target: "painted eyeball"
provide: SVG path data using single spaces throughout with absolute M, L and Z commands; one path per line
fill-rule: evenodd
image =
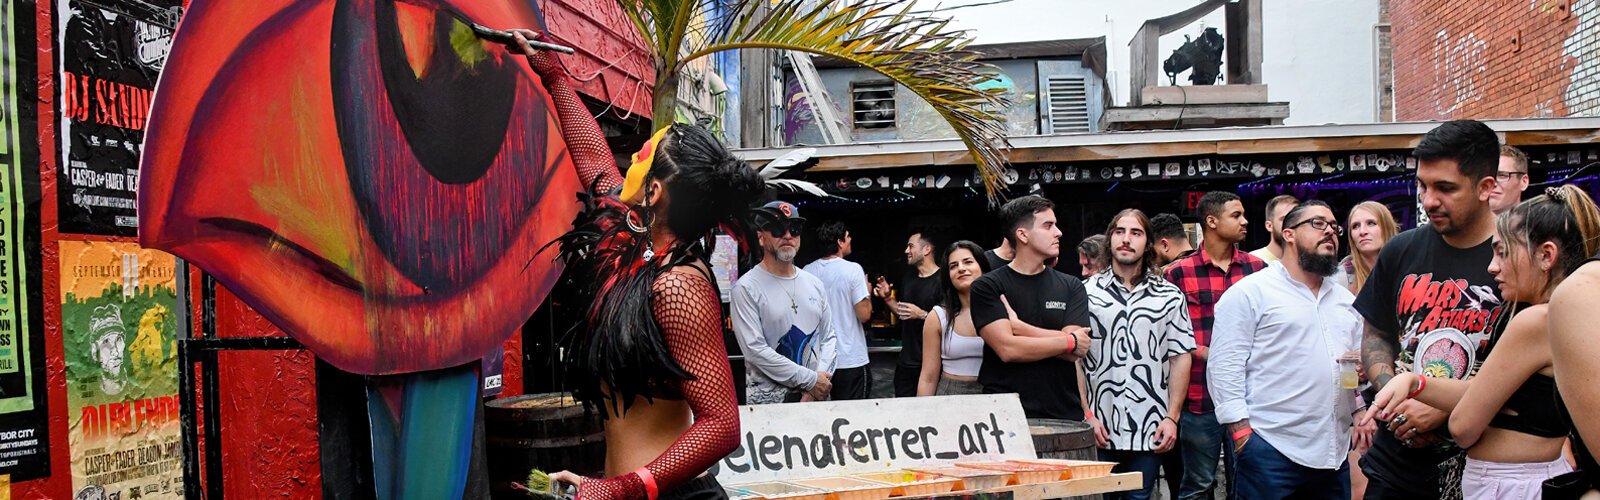
M 398 373 L 455 366 L 476 360 L 517 330 L 547 294 L 560 270 L 546 244 L 567 230 L 578 208 L 574 194 L 581 189 L 541 81 L 518 55 L 474 37 L 467 22 L 498 26 L 540 26 L 534 2 L 347 0 L 312 2 L 195 0 L 183 18 L 154 98 L 141 165 L 140 208 L 142 244 L 168 251 L 200 266 L 274 323 L 340 369 L 363 374 Z

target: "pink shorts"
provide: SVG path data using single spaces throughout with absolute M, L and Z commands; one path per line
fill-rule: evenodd
M 1504 463 L 1476 460 L 1469 457 L 1466 462 L 1462 483 L 1462 489 L 1465 500 L 1495 500 L 1538 499 L 1542 498 L 1542 482 L 1547 479 L 1573 470 L 1563 456 L 1546 463 Z

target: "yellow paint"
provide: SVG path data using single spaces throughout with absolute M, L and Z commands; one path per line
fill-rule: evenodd
M 279 234 L 295 234 L 307 240 L 298 242 L 357 279 L 362 277 L 353 264 L 351 234 L 355 233 L 344 229 L 357 222 L 346 206 L 337 202 L 342 198 L 333 189 L 344 184 L 343 180 L 330 177 L 331 173 L 343 173 L 343 169 L 318 169 L 321 164 L 341 161 L 341 154 L 336 151 L 322 151 L 317 147 L 322 143 L 313 127 L 319 112 L 308 103 L 303 81 L 297 80 L 290 93 L 288 117 L 278 116 L 283 112 L 277 103 L 269 104 L 265 114 L 265 120 L 290 123 L 298 136 L 293 140 L 284 142 L 285 148 L 268 149 L 263 162 L 267 175 L 264 181 L 250 186 L 249 193 L 253 201 L 266 213 L 279 215 L 278 227 L 272 229 Z
M 458 20 L 453 20 L 450 35 L 451 45 L 456 55 L 466 66 L 469 71 L 474 69 L 476 64 L 487 58 L 488 54 L 484 46 L 484 42 L 478 39 L 476 35 L 469 26 Z

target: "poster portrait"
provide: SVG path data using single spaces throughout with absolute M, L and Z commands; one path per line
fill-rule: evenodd
M 178 394 L 176 260 L 171 255 L 132 243 L 67 241 L 59 241 L 61 266 L 61 327 L 66 368 L 68 437 L 74 495 L 99 493 L 105 498 L 178 498 L 182 492 L 182 452 Z
M 178 0 L 101 2 L 72 0 L 56 0 L 60 99 L 59 132 L 61 157 L 57 174 L 60 227 L 61 233 L 128 236 L 137 234 L 136 194 L 138 182 L 138 160 L 142 150 L 145 124 L 154 88 L 167 56 L 180 12 Z

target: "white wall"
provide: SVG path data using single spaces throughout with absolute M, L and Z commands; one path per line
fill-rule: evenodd
M 1376 121 L 1373 25 L 1378 21 L 1378 0 L 1269 0 L 1263 2 L 1263 75 L 1271 100 L 1291 102 L 1290 124 L 1363 123 Z M 1129 99 L 1129 41 L 1145 20 L 1173 14 L 1198 4 L 1200 0 L 1014 0 L 980 6 L 996 0 L 918 0 L 918 9 L 944 7 L 938 14 L 953 18 L 953 27 L 973 30 L 976 44 L 983 44 L 1106 36 L 1109 64 L 1107 79 L 1117 104 L 1126 105 Z M 1184 42 L 1184 35 L 1197 36 L 1206 27 L 1226 28 L 1222 8 L 1160 40 L 1159 54 L 1163 59 Z M 1187 83 L 1180 74 L 1179 83 Z

